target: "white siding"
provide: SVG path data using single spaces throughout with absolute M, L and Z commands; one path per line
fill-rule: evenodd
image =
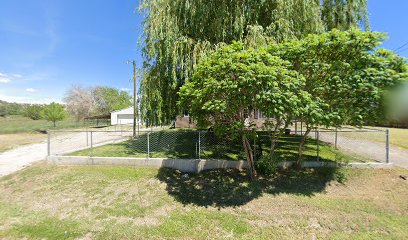
M 130 107 L 128 108 L 112 112 L 111 115 L 111 125 L 128 125 L 133 124 L 133 107 Z M 139 125 L 141 121 L 139 119 Z

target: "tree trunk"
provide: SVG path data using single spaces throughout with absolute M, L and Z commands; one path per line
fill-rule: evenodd
M 53 121 L 53 125 L 55 129 L 56 126 L 56 121 Z
M 255 169 L 253 154 L 253 152 L 251 148 L 251 146 L 248 139 L 247 139 L 245 135 L 242 136 L 242 141 L 246 156 L 248 164 L 248 169 L 252 180 L 257 178 L 257 173 Z
M 274 135 L 271 139 L 271 143 L 270 158 L 271 163 L 273 160 L 274 155 L 275 151 L 275 150 L 277 139 L 276 135 L 275 137 Z
M 311 128 L 310 127 L 306 127 L 306 131 L 302 137 L 299 147 L 299 157 L 297 162 L 296 163 L 297 167 L 300 167 L 302 162 L 303 162 L 304 155 L 303 154 L 303 149 L 308 135 L 311 131 Z
M 285 131 L 286 128 L 288 128 L 290 121 L 291 120 L 287 120 L 285 123 L 283 130 L 281 129 L 279 129 L 280 124 L 281 124 L 281 120 L 280 120 L 276 123 L 279 124 L 275 128 L 274 133 L 271 134 L 271 147 L 270 156 L 270 160 L 273 161 L 273 158 L 275 151 L 277 143 L 280 138 Z

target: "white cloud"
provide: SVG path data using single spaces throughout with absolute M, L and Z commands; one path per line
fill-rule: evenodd
M 0 83 L 9 83 L 11 80 L 9 76 L 5 74 L 1 73 L 0 74 Z
M 38 90 L 31 88 L 27 88 L 26 91 L 29 92 L 35 92 Z
M 10 74 L 0 73 L 0 83 L 8 83 L 15 79 L 20 78 L 24 77 L 23 76 L 19 74 Z
M 123 91 L 130 92 L 130 89 L 128 88 L 122 88 L 119 90 Z
M 10 81 L 10 79 L 6 78 L 4 78 L 0 77 L 0 83 L 9 83 Z
M 18 78 L 22 78 L 22 75 L 18 74 L 12 74 L 13 77 Z

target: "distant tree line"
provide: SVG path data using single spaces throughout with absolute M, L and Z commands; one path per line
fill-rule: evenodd
M 4 117 L 10 115 L 23 115 L 25 108 L 28 104 L 12 103 L 0 100 L 0 117 Z
M 36 120 L 44 119 L 53 122 L 55 127 L 56 122 L 63 120 L 68 117 L 73 117 L 78 121 L 82 120 L 86 117 L 93 115 L 105 114 L 117 110 L 128 107 L 132 105 L 132 96 L 127 92 L 110 87 L 102 86 L 93 87 L 72 86 L 68 90 L 64 98 L 65 104 L 54 103 L 48 104 L 37 104 L 15 103 L 11 103 L 0 100 L 0 117 L 4 117 L 12 115 L 20 115 Z

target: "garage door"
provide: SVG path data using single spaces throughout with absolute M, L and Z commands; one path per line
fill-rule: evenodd
M 133 114 L 118 114 L 117 119 L 117 123 L 123 125 L 129 124 L 133 124 Z
M 118 119 L 133 119 L 133 114 L 118 114 Z

